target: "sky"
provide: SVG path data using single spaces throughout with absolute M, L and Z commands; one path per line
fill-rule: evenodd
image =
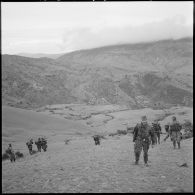
M 178 39 L 184 37 L 193 37 L 193 1 L 172 1 L 157 2 L 149 1 L 131 2 L 116 2 L 1 2 L 1 22 L 2 44 L 2 54 L 35 53 L 64 53 L 82 49 L 87 49 L 104 46 L 117 44 L 147 42 L 168 39 Z

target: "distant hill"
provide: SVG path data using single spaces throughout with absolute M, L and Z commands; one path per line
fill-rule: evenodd
M 2 90 L 3 104 L 8 104 L 13 106 L 30 108 L 42 106 L 49 104 L 72 103 L 103 104 L 123 104 L 128 105 L 133 108 L 152 107 L 164 107 L 179 104 L 179 105 L 192 106 L 193 100 L 193 43 L 192 38 L 185 38 L 177 40 L 167 40 L 148 43 L 130 44 L 117 45 L 85 50 L 81 50 L 65 54 L 55 59 L 45 58 L 31 58 L 13 55 L 2 55 Z
M 52 54 L 38 53 L 33 54 L 35 53 L 18 53 L 17 55 L 26 57 L 35 58 L 40 58 L 45 57 L 55 59 L 63 55 L 64 54 Z

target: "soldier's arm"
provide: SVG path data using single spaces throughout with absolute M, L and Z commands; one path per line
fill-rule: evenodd
M 162 131 L 162 129 L 159 123 L 159 129 L 161 133 Z
M 167 135 L 164 139 L 165 142 L 166 140 L 169 136 L 170 136 L 168 132 Z
M 138 131 L 138 124 L 134 127 L 133 136 L 133 142 L 136 140 Z

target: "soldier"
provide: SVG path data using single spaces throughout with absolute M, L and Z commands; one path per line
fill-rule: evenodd
M 15 159 L 16 159 L 14 151 L 11 144 L 9 144 L 8 149 L 7 148 L 6 152 L 9 156 L 11 162 L 13 162 L 14 161 L 15 163 Z
M 166 136 L 164 139 L 165 142 L 166 140 L 169 136 L 172 140 L 170 132 L 170 124 L 168 122 L 165 126 L 165 130 L 167 135 Z
M 30 156 L 32 153 L 32 151 L 33 139 L 30 139 L 26 144 L 29 150 Z
M 160 123 L 159 125 L 158 120 L 155 120 L 153 124 L 152 122 L 152 126 L 154 130 L 154 132 L 155 136 L 154 134 L 155 140 L 156 145 L 158 140 L 158 144 L 160 144 L 160 140 L 161 128 Z
M 135 164 L 137 165 L 139 161 L 139 158 L 143 147 L 143 154 L 145 166 L 148 166 L 148 158 L 149 142 L 151 137 L 153 136 L 152 127 L 148 124 L 146 116 L 142 116 L 142 121 L 135 126 L 133 134 L 133 142 L 135 142 L 134 146 L 135 160 Z
M 95 145 L 100 145 L 100 137 L 98 135 L 94 135 L 96 136 L 93 136 L 95 143 Z
M 38 152 L 41 152 L 41 145 L 42 143 L 41 138 L 38 138 L 38 142 L 37 140 L 35 143 L 37 146 Z
M 47 140 L 43 138 L 42 138 L 41 142 L 41 146 L 44 152 L 47 150 Z
M 174 117 L 173 115 L 172 120 L 173 120 L 171 124 L 170 125 L 170 132 L 173 143 L 174 149 L 176 148 L 176 141 L 178 145 L 178 149 L 180 149 L 181 134 L 180 130 L 181 132 L 182 127 L 176 119 L 175 115 Z

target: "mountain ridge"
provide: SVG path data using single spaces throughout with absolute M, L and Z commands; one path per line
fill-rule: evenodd
M 192 106 L 193 80 L 193 45 L 192 38 L 182 38 L 184 39 L 159 41 L 150 43 L 124 44 L 77 51 L 67 53 L 55 59 L 45 57 L 37 58 L 31 58 L 14 55 L 2 55 L 2 91 L 3 103 L 21 107 L 37 107 L 49 104 L 83 103 L 92 104 L 123 104 L 128 105 L 132 108 L 150 107 L 157 103 L 163 106 L 168 106 L 178 104 L 188 106 Z

